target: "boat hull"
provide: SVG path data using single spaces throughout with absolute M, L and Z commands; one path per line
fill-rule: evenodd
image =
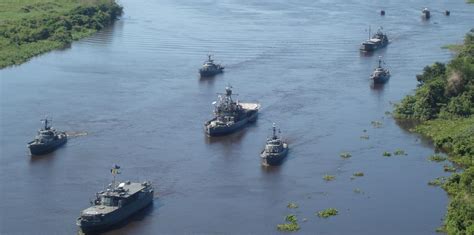
M 58 139 L 52 142 L 45 144 L 37 144 L 33 142 L 30 142 L 28 145 L 31 155 L 43 155 L 54 151 L 58 148 L 65 144 L 67 141 L 67 137 L 65 134 L 64 137 Z
M 371 78 L 374 84 L 381 84 L 385 83 L 389 80 L 390 76 L 391 75 L 384 75 L 382 76 L 371 76 Z
M 362 43 L 361 48 L 360 46 L 360 51 L 365 52 L 372 52 L 385 47 L 388 45 L 388 40 L 384 40 L 379 43 Z
M 107 214 L 105 214 L 99 222 L 95 222 L 85 221 L 80 218 L 77 219 L 76 224 L 84 233 L 91 232 L 95 232 L 102 231 L 106 230 L 119 223 L 123 221 L 132 215 L 150 205 L 153 201 L 153 191 L 149 191 L 151 192 L 146 192 L 142 199 L 133 202 L 123 207 L 117 209 Z
M 214 76 L 218 74 L 223 73 L 223 68 L 219 69 L 213 70 L 204 70 L 200 69 L 199 72 L 202 78 L 203 77 L 207 77 Z
M 247 113 L 246 117 L 245 117 L 231 125 L 225 126 L 211 126 L 210 123 L 215 120 L 215 118 L 205 124 L 205 130 L 208 136 L 220 136 L 230 134 L 244 127 L 249 123 L 254 122 L 257 120 L 258 114 L 258 110 L 250 110 L 252 111 L 247 111 Z
M 278 153 L 267 153 L 263 151 L 261 154 L 262 161 L 262 165 L 265 166 L 276 166 L 281 164 L 286 157 L 288 153 L 288 147 L 286 146 L 282 152 Z

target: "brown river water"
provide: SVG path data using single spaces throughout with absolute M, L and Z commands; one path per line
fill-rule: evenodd
M 441 164 L 428 162 L 427 157 L 435 151 L 430 143 L 400 127 L 386 111 L 416 87 L 415 75 L 426 65 L 452 58 L 452 54 L 441 46 L 461 42 L 464 35 L 474 24 L 474 5 L 465 4 L 464 0 L 421 1 L 285 0 L 266 1 L 252 0 L 193 1 L 187 0 L 121 0 L 125 14 L 112 26 L 88 38 L 75 42 L 68 48 L 47 53 L 19 66 L 0 70 L 0 181 L 0 234 L 75 234 L 78 230 L 74 222 L 81 210 L 89 206 L 89 199 L 111 181 L 110 168 L 115 163 L 122 167 L 121 180 L 152 180 L 158 193 L 153 205 L 106 234 L 276 234 L 276 224 L 284 222 L 286 214 L 295 213 L 300 221 L 300 234 L 435 234 L 435 228 L 441 225 L 448 201 L 443 189 L 427 186 L 428 180 L 445 175 Z M 205 136 L 202 124 L 210 118 L 217 92 L 222 92 L 229 83 L 241 101 L 260 101 L 262 108 L 258 121 L 242 131 L 226 137 L 210 139 Z M 52 117 L 54 126 L 71 134 L 68 144 L 53 153 L 40 157 L 30 157 L 26 145 L 34 136 L 44 115 Z M 290 145 L 289 156 L 282 166 L 268 169 L 261 168 L 259 154 L 271 129 L 272 122 L 277 122 Z M 391 40 L 391 45 L 370 56 L 361 55 L 358 50 L 360 43 L 366 39 L 369 25 L 374 29 L 382 25 Z M 199 79 L 197 71 L 209 52 L 227 66 L 225 74 L 209 79 Z M 384 57 L 393 77 L 385 86 L 372 87 L 368 78 L 380 55 Z M 329 207 L 338 208 L 339 215 L 326 219 L 315 216 L 315 212 Z M 408 156 L 383 157 L 382 152 L 404 149 Z M 425 5 L 432 10 L 432 19 L 424 22 L 419 15 Z M 334 175 L 336 179 L 328 183 L 321 178 L 326 174 Z M 351 180 L 352 173 L 363 171 L 365 176 Z M 288 202 L 297 202 L 299 209 L 287 209 Z M 353 155 L 344 160 L 338 154 L 347 151 Z M 444 9 L 451 9 L 451 17 L 443 16 Z M 381 127 L 375 128 L 371 121 L 381 121 Z M 386 17 L 378 15 L 381 8 L 386 10 Z M 359 138 L 366 134 L 370 139 Z

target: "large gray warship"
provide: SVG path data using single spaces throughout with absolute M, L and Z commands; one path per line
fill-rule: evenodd
M 51 121 L 46 118 L 41 121 L 44 123 L 44 127 L 39 130 L 34 140 L 28 143 L 28 147 L 32 155 L 40 155 L 48 153 L 53 151 L 67 142 L 67 136 L 65 132 L 61 132 L 56 130 L 49 125 Z
M 205 129 L 206 133 L 210 136 L 215 136 L 229 134 L 243 127 L 250 122 L 254 122 L 257 119 L 260 106 L 258 103 L 241 103 L 232 99 L 232 88 L 228 86 L 224 95 L 220 94 L 217 101 L 213 102 L 215 106 L 214 114 L 214 118 L 210 120 L 205 123 Z
M 272 135 L 268 138 L 264 149 L 261 153 L 262 163 L 262 165 L 267 166 L 269 166 L 280 165 L 285 157 L 287 156 L 288 150 L 288 144 L 285 142 L 277 135 L 276 130 L 276 126 L 277 125 L 273 124 L 273 131 Z
M 199 71 L 201 77 L 210 77 L 218 74 L 223 72 L 224 68 L 222 65 L 214 63 L 214 61 L 211 57 L 211 55 L 208 55 L 208 60 L 204 62 L 204 63 Z
M 97 192 L 95 200 L 91 201 L 91 207 L 88 208 L 82 211 L 80 216 L 77 220 L 76 223 L 83 232 L 89 232 L 102 231 L 123 220 L 152 203 L 153 201 L 154 190 L 150 182 L 146 181 L 142 183 L 138 183 L 127 181 L 116 184 L 115 181 L 115 175 L 120 167 L 116 166 L 110 170 L 114 175 L 114 181 L 103 191 Z
M 388 45 L 389 41 L 387 35 L 382 32 L 382 28 L 379 28 L 375 34 L 371 37 L 370 27 L 369 30 L 369 39 L 361 44 L 360 50 L 363 52 L 372 52 L 376 50 L 384 47 Z
M 390 76 L 390 71 L 387 69 L 382 67 L 382 63 L 384 63 L 381 56 L 380 58 L 379 56 L 378 67 L 376 67 L 370 77 L 370 78 L 374 83 L 378 83 L 378 84 L 387 82 L 389 79 L 391 75 Z

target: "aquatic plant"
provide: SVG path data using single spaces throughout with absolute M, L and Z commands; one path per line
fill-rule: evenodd
M 323 176 L 323 179 L 327 181 L 331 181 L 335 179 L 335 176 L 331 175 L 327 175 L 327 174 Z
M 456 168 L 452 166 L 448 165 L 444 165 L 443 167 L 445 172 L 455 172 L 456 170 Z
M 391 155 L 391 153 L 386 151 L 383 153 L 383 156 L 388 157 L 392 156 Z
M 433 156 L 432 154 L 429 158 L 430 161 L 438 162 L 442 162 L 446 160 L 447 158 L 441 155 L 435 154 Z
M 353 175 L 353 176 L 360 177 L 364 176 L 364 173 L 362 172 L 355 172 Z
M 277 225 L 277 229 L 280 231 L 288 231 L 286 232 L 296 231 L 300 229 L 297 219 L 296 215 L 292 214 L 285 216 L 285 221 L 289 223 L 279 224 Z
M 334 208 L 330 208 L 317 212 L 317 214 L 318 216 L 323 218 L 327 218 L 331 216 L 334 216 L 338 214 L 338 210 Z
M 340 157 L 345 158 L 349 158 L 353 156 L 348 152 L 344 152 L 340 154 Z
M 433 186 L 440 186 L 444 184 L 446 180 L 446 178 L 444 177 L 438 177 L 428 182 L 428 185 Z
M 287 208 L 293 209 L 298 208 L 298 204 L 291 202 L 287 205 Z
M 407 155 L 405 151 L 401 149 L 398 149 L 394 151 L 394 155 L 398 156 L 403 155 Z

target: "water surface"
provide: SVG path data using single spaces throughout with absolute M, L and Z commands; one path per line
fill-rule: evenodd
M 447 62 L 453 55 L 440 46 L 460 42 L 474 21 L 474 7 L 461 0 L 429 2 L 433 17 L 428 21 L 421 21 L 420 11 L 428 2 L 419 0 L 399 1 L 307 0 L 245 1 L 123 0 L 125 14 L 117 23 L 89 38 L 73 43 L 71 48 L 51 52 L 33 59 L 28 63 L 0 71 L 0 155 L 1 198 L 0 203 L 0 234 L 73 234 L 77 232 L 75 220 L 92 196 L 111 180 L 109 169 L 114 163 L 122 166 L 121 180 L 152 180 L 159 194 L 153 206 L 108 234 L 251 234 L 273 234 L 288 213 L 295 213 L 301 221 L 301 234 L 432 234 L 441 223 L 447 203 L 447 196 L 441 189 L 427 186 L 429 180 L 444 175 L 441 165 L 426 160 L 434 151 L 432 146 L 401 128 L 384 112 L 393 110 L 391 103 L 398 101 L 416 87 L 415 75 L 426 65 L 438 61 Z M 208 139 L 203 133 L 203 123 L 211 117 L 212 101 L 230 83 L 241 101 L 259 101 L 263 105 L 259 120 L 245 130 L 224 138 Z M 52 116 L 54 127 L 74 134 L 66 146 L 44 157 L 30 157 L 25 144 L 34 137 L 44 115 Z M 273 122 L 278 123 L 291 148 L 288 159 L 280 168 L 265 169 L 260 166 L 259 155 Z M 392 41 L 388 47 L 370 56 L 362 56 L 357 48 L 366 37 L 369 24 L 374 29 L 382 25 Z M 227 66 L 225 74 L 211 79 L 198 79 L 197 70 L 209 52 Z M 392 71 L 392 79 L 383 87 L 372 87 L 368 78 L 381 54 Z M 339 216 L 321 220 L 313 213 L 329 207 L 338 208 Z M 381 153 L 401 148 L 407 152 L 408 156 L 385 158 Z M 362 170 L 366 176 L 351 180 L 352 173 Z M 326 174 L 336 175 L 335 181 L 326 182 L 321 178 Z M 292 210 L 285 208 L 289 202 L 297 202 L 300 208 Z M 352 154 L 351 159 L 343 159 L 338 155 L 346 150 Z M 371 121 L 382 121 L 382 128 L 373 128 Z M 386 9 L 386 17 L 378 15 L 381 8 Z M 451 17 L 441 14 L 446 9 L 451 10 Z M 357 187 L 364 193 L 353 193 Z M 359 137 L 368 134 L 368 141 Z

